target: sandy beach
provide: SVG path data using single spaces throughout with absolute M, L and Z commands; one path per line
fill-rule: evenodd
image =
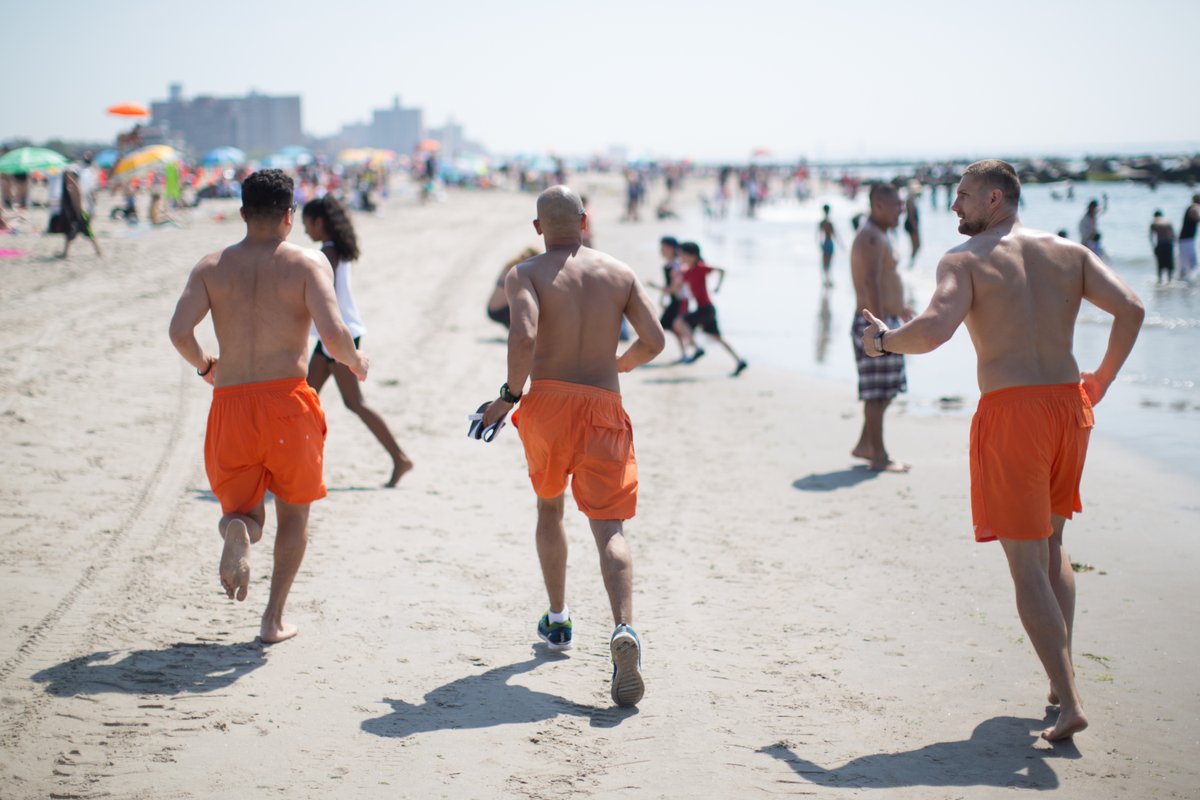
M 532 195 L 453 192 L 445 203 L 419 207 L 407 193 L 354 220 L 364 254 L 353 276 L 373 368 L 363 391 L 417 465 L 394 490 L 380 489 L 391 468 L 387 455 L 327 385 L 326 499 L 312 507 L 310 546 L 287 608 L 301 635 L 276 647 L 255 644 L 269 576 L 272 511 L 246 603 L 227 601 L 217 579 L 219 509 L 205 479 L 201 454 L 210 388 L 175 354 L 166 326 L 189 269 L 200 256 L 242 237 L 234 203 L 214 202 L 193 211 L 187 229 L 98 224 L 104 260 L 76 241 L 70 261 L 56 260 L 62 238 L 12 237 L 29 255 L 0 262 L 0 333 L 8 346 L 0 370 L 0 798 L 758 797 L 994 798 L 1025 790 L 1072 798 L 1195 798 L 1200 788 L 1199 640 L 1200 479 L 1167 470 L 1107 436 L 1102 403 L 1083 482 L 1084 513 L 1066 527 L 1068 552 L 1079 563 L 1075 663 L 1091 727 L 1073 742 L 1051 746 L 1035 737 L 1047 723 L 1046 681 L 1018 620 L 1001 547 L 973 542 L 968 501 L 967 416 L 889 416 L 888 446 L 915 468 L 907 475 L 872 475 L 848 457 L 862 418 L 853 387 L 754 364 L 736 381 L 718 347 L 692 367 L 672 366 L 674 340 L 658 362 L 622 378 L 642 475 L 638 516 L 626 526 L 634 557 L 636 626 L 643 639 L 647 696 L 636 710 L 614 709 L 609 698 L 609 612 L 587 524 L 568 501 L 569 580 L 576 646 L 568 657 L 545 653 L 533 632 L 546 603 L 533 542 L 535 511 L 517 433 L 509 427 L 489 446 L 465 438 L 466 417 L 505 380 L 503 330 L 483 315 L 498 268 L 534 239 Z M 644 280 L 659 280 L 658 236 L 690 233 L 658 223 L 620 224 L 620 185 L 582 177 L 596 223 L 596 245 L 633 265 Z M 753 320 L 720 319 L 733 342 Z M 840 328 L 830 346 L 850 348 Z

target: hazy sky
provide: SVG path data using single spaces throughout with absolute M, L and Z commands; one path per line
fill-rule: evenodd
M 0 84 L 0 137 L 111 138 L 124 124 L 105 115 L 104 108 L 115 102 L 165 99 L 169 82 L 182 81 L 186 95 L 301 94 L 304 131 L 325 136 L 400 97 L 403 104 L 423 107 L 426 125 L 439 125 L 452 116 L 493 152 L 542 151 L 584 155 L 622 144 L 631 152 L 705 159 L 744 158 L 757 146 L 783 157 L 879 157 L 928 154 L 974 155 L 1184 145 L 1200 150 L 1200 4 L 1194 0 L 949 2 L 757 0 L 606 0 L 582 3 L 561 0 L 316 2 L 123 0 L 1 0 L 6 76 Z

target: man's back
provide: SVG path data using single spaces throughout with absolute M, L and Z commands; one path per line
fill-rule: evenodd
M 283 242 L 258 245 L 242 242 L 205 257 L 197 269 L 209 297 L 213 322 L 220 348 L 217 385 L 223 386 L 307 376 L 307 347 L 311 317 L 306 302 L 306 288 L 309 278 L 319 269 L 331 270 L 323 255 Z
M 528 282 L 537 300 L 536 338 L 531 377 L 591 385 L 619 392 L 616 356 L 622 316 L 633 294 L 634 274 L 626 265 L 603 253 L 581 246 L 576 249 L 554 248 L 519 265 L 515 271 L 517 280 Z
M 1010 231 L 987 231 L 947 254 L 947 263 L 957 261 L 968 269 L 972 286 L 972 302 L 965 321 L 978 353 L 978 383 L 983 393 L 1013 386 L 1078 382 L 1080 373 L 1072 351 L 1074 326 L 1084 292 L 1086 262 L 1095 256 L 1082 246 L 1051 234 L 1015 226 Z

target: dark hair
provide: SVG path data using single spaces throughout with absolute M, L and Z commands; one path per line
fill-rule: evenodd
M 679 242 L 674 236 L 663 236 L 660 241 L 660 246 L 667 246 L 677 250 L 679 249 Z
M 989 159 L 975 162 L 964 169 L 963 178 L 973 176 L 982 181 L 987 188 L 1001 190 L 1003 197 L 1007 203 L 1014 206 L 1018 204 L 1020 197 L 1020 180 L 1015 170 L 1009 163 L 999 160 Z
M 345 209 L 332 195 L 327 194 L 305 204 L 302 214 L 306 219 L 322 219 L 327 234 L 340 261 L 356 261 L 360 254 L 354 229 Z
M 873 205 L 877 198 L 881 196 L 899 196 L 899 191 L 897 187 L 890 183 L 880 181 L 873 183 L 870 187 L 868 195 L 868 201 L 869 205 Z
M 827 214 L 829 213 L 831 209 L 829 204 L 824 204 L 822 207 L 823 212 Z
M 1095 209 L 1099 207 L 1099 200 L 1093 199 L 1088 202 L 1087 209 L 1090 210 Z
M 1163 216 L 1163 212 L 1160 210 L 1156 210 L 1152 213 L 1154 217 L 1158 217 Z
M 293 198 L 294 184 L 291 178 L 279 169 L 264 169 L 249 175 L 242 183 L 242 207 L 249 220 L 268 222 L 276 221 L 293 206 Z
M 692 255 L 698 258 L 700 257 L 700 248 L 698 244 L 694 242 L 688 241 L 680 244 L 679 248 L 682 253 Z

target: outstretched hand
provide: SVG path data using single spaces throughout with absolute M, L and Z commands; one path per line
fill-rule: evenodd
M 863 317 L 869 324 L 862 334 L 861 341 L 864 352 L 871 357 L 877 357 L 884 354 L 875 348 L 875 337 L 878 332 L 890 330 L 884 322 L 877 317 L 867 308 L 863 308 L 862 313 Z
M 1106 381 L 1096 374 L 1091 372 L 1081 372 L 1080 376 L 1083 389 L 1093 407 L 1098 404 L 1105 395 L 1111 382 Z

